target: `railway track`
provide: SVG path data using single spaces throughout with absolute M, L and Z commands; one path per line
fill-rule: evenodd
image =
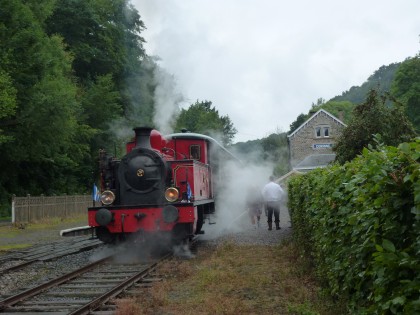
M 79 237 L 74 237 L 70 240 L 52 242 L 44 245 L 31 247 L 27 249 L 13 252 L 0 256 L 0 275 L 13 271 L 19 270 L 37 262 L 45 262 L 54 260 L 66 256 L 89 250 L 103 245 L 103 243 L 96 239 L 86 238 L 86 236 Z
M 128 288 L 139 282 L 150 282 L 151 280 L 147 276 L 154 271 L 158 263 L 164 259 L 168 258 L 168 254 L 162 258 L 136 262 L 132 263 L 117 263 L 113 262 L 113 257 L 104 258 L 81 268 L 12 296 L 0 301 L 0 312 L 6 314 L 11 314 L 15 315 L 24 314 L 52 314 L 56 315 L 67 314 L 89 314 Z
M 58 315 L 71 314 L 115 314 L 116 307 L 113 301 L 115 297 L 131 295 L 137 290 L 150 287 L 151 283 L 162 280 L 156 274 L 156 268 L 159 263 L 173 255 L 167 252 L 159 257 L 153 258 L 148 254 L 139 254 L 132 246 L 124 247 L 113 255 L 83 266 L 78 269 L 56 277 L 38 285 L 3 298 L 0 302 L 0 313 L 13 315 L 44 314 Z M 189 247 L 194 251 L 198 239 L 196 237 L 190 244 L 184 245 L 190 255 Z M 182 254 L 178 256 L 187 257 Z

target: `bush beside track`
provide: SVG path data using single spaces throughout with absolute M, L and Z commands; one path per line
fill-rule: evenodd
M 350 313 L 360 314 L 420 314 L 420 308 L 420 163 L 420 137 L 413 142 L 401 144 L 398 148 L 379 145 L 377 149 L 365 149 L 361 155 L 344 165 L 333 165 L 324 169 L 318 169 L 292 179 L 289 183 L 289 208 L 293 229 L 294 239 L 304 253 L 312 259 L 318 276 L 323 282 L 328 293 L 342 301 L 347 301 Z

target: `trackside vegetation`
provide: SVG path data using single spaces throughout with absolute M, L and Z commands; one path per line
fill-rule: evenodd
M 378 145 L 375 149 L 370 146 L 364 149 L 361 155 L 343 165 L 336 164 L 324 169 L 318 169 L 292 179 L 289 183 L 289 205 L 295 241 L 304 254 L 311 257 L 317 275 L 322 282 L 326 292 L 338 300 L 347 303 L 350 314 L 420 314 L 420 308 L 420 137 L 414 141 L 401 144 L 397 147 Z

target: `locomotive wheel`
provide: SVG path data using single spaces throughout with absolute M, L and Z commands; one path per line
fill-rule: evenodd
M 197 222 L 195 234 L 203 234 L 203 232 L 201 232 L 202 227 L 204 223 L 204 216 L 203 209 L 199 208 L 198 207 L 197 213 L 198 219 L 197 217 Z
M 192 229 L 192 225 L 190 224 L 176 224 L 172 231 L 172 240 L 174 244 L 179 244 L 182 240 L 187 238 L 191 233 Z
M 183 247 L 187 246 L 189 249 L 191 238 L 192 240 L 192 234 L 193 228 L 192 224 L 179 224 L 174 227 L 174 228 L 172 232 L 172 245 L 177 247 L 181 246 Z
M 114 244 L 116 240 L 116 236 L 115 235 L 110 233 L 108 229 L 105 227 L 104 227 L 101 226 L 96 228 L 96 234 L 100 241 L 101 240 L 103 243 L 108 244 Z
M 192 240 L 191 236 L 186 236 L 185 238 L 176 240 L 173 241 L 173 249 L 174 255 L 183 258 L 191 258 L 194 256 L 191 252 L 191 248 Z

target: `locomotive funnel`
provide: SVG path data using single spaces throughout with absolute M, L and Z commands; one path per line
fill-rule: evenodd
M 151 132 L 153 128 L 147 127 L 138 127 L 133 129 L 135 131 L 136 137 L 136 147 L 151 149 L 150 138 Z

